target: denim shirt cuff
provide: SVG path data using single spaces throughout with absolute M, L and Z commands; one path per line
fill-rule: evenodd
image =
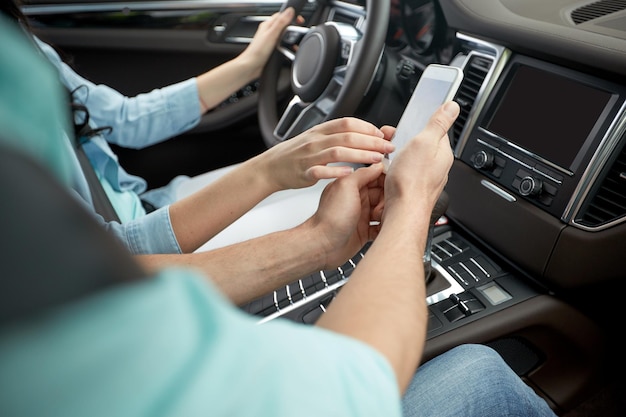
M 165 98 L 170 114 L 170 118 L 176 121 L 180 129 L 188 129 L 197 125 L 200 121 L 201 113 L 200 101 L 196 79 L 193 78 L 162 88 L 161 93 Z
M 182 251 L 175 236 L 171 223 L 169 212 L 169 205 L 125 224 L 127 245 L 133 254 L 156 254 L 171 253 L 180 254 Z

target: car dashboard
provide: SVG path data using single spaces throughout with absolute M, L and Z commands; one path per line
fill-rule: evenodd
M 383 98 L 392 96 L 405 105 L 423 69 L 432 62 L 458 66 L 464 70 L 464 80 L 455 99 L 461 106 L 461 113 L 449 135 L 455 156 L 446 189 L 450 205 L 436 229 L 432 250 L 435 277 L 428 282 L 429 325 L 424 360 L 460 343 L 475 342 L 493 345 L 517 372 L 557 410 L 569 410 L 608 381 L 606 367 L 615 370 L 611 324 L 620 311 L 606 296 L 620 286 L 626 259 L 621 253 L 626 232 L 626 84 L 626 4 L 605 8 L 607 2 L 490 0 L 464 1 L 405 1 L 393 1 L 385 50 L 386 70 L 395 81 L 391 87 L 382 87 L 362 116 L 375 121 L 393 121 L 400 117 Z M 279 317 L 312 324 L 325 310 L 367 250 L 367 246 L 347 263 L 335 270 L 315 273 L 242 307 L 262 317 L 260 323 Z M 353 14 L 355 2 L 336 2 L 335 16 L 343 21 Z

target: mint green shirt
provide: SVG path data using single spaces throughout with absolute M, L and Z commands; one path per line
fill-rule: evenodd
M 400 394 L 390 365 L 380 354 L 365 344 L 315 327 L 277 320 L 261 325 L 223 300 L 219 293 L 201 278 L 185 271 L 169 270 L 154 279 L 119 287 L 66 306 L 43 318 L 2 330 L 0 342 L 0 415 L 15 417 L 184 416 L 252 416 L 257 417 L 400 416 Z
M 66 96 L 51 64 L 34 52 L 35 47 L 17 24 L 0 14 L 0 60 L 3 64 L 0 68 L 0 122 L 2 142 L 30 155 L 47 167 L 67 186 L 71 183 L 71 161 L 68 154 L 66 131 L 69 131 L 69 118 L 67 104 L 60 98 Z
M 105 180 L 100 172 L 96 172 L 96 175 L 100 181 L 104 190 L 121 222 L 126 223 L 134 219 L 147 215 L 138 194 L 127 190 L 118 190 L 113 187 L 109 181 Z
M 400 415 L 400 395 L 392 369 L 382 355 L 361 342 L 317 328 L 279 320 L 260 325 L 255 318 L 232 306 L 203 278 L 189 271 L 168 270 L 142 282 L 118 286 L 52 310 L 46 315 L 0 327 L 0 416 L 12 417 L 235 416 L 305 417 L 310 416 L 378 416 L 391 417 Z M 60 180 L 69 181 L 67 169 L 73 162 L 61 121 L 67 120 L 62 91 L 51 70 L 15 26 L 0 17 L 0 125 L 4 126 L 8 144 L 34 156 L 53 171 Z M 168 215 L 162 209 L 151 215 Z M 50 93 L 35 101 L 42 91 Z

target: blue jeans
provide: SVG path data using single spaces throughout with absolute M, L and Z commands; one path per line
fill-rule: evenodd
M 518 377 L 504 361 L 496 351 L 483 345 L 461 345 L 427 362 L 419 367 L 404 396 L 402 405 L 404 417 L 431 416 L 443 417 L 450 416 L 478 417 L 535 416 L 555 416 L 549 405 Z

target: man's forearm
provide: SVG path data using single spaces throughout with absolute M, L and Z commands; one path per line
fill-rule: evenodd
M 378 350 L 389 360 L 397 375 L 399 385 L 403 391 L 411 378 L 422 354 L 427 324 L 425 287 L 422 257 L 428 224 L 425 220 L 429 217 L 426 211 L 421 217 L 411 213 L 386 222 L 383 229 L 353 273 L 350 279 L 316 325 L 353 337 L 366 343 Z
M 201 270 L 234 304 L 241 305 L 315 271 L 322 269 L 325 259 L 324 252 L 308 227 L 301 226 L 294 229 L 273 233 L 243 242 L 209 251 L 189 254 L 141 255 L 137 257 L 148 269 L 157 269 L 170 266 L 184 266 Z

